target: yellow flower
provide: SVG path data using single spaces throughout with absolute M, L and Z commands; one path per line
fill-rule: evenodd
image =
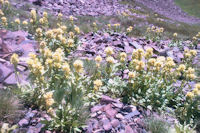
M 73 32 L 69 32 L 69 36 L 70 38 L 74 38 L 74 33 Z
M 102 61 L 102 57 L 101 56 L 97 56 L 95 59 L 96 62 L 99 63 Z
M 107 47 L 104 51 L 107 55 L 111 55 L 114 54 L 113 48 L 111 47 Z
M 173 61 L 173 58 L 171 57 L 167 57 L 167 61 Z
M 93 82 L 94 86 L 94 90 L 96 91 L 103 85 L 101 80 L 96 80 Z
M 186 58 L 190 58 L 192 55 L 189 53 L 184 53 L 184 55 Z
M 153 54 L 153 49 L 151 48 L 147 48 L 146 51 L 145 56 L 147 59 L 151 57 Z
M 44 24 L 44 19 L 42 18 L 39 19 L 40 24 Z
M 148 65 L 150 66 L 154 66 L 155 62 L 156 64 L 156 59 L 152 58 L 151 57 L 148 61 Z
M 195 85 L 195 89 L 196 87 L 199 91 L 200 89 L 200 83 L 198 83 Z
M 19 26 L 20 22 L 20 19 L 15 19 L 15 24 L 16 22 Z
M 190 50 L 190 54 L 193 56 L 196 56 L 197 55 L 197 51 L 195 50 Z
M 68 38 L 67 43 L 69 47 L 73 47 L 74 43 L 74 40 L 73 39 L 69 39 Z
M 72 17 L 71 15 L 69 18 L 70 21 L 73 21 L 74 19 L 73 15 Z
M 46 65 L 51 67 L 53 63 L 53 60 L 49 58 L 47 60 L 46 58 L 45 65 Z
M 31 10 L 31 14 L 30 12 L 31 16 L 33 22 L 36 21 L 37 17 L 36 12 L 35 10 Z
M 195 37 L 191 38 L 195 41 L 197 40 L 197 37 Z
M 110 30 L 111 27 L 111 24 L 107 24 L 107 26 Z
M 54 101 L 54 99 L 48 99 L 46 100 L 46 104 L 49 108 L 49 106 L 53 105 Z
M 189 67 L 186 73 L 189 74 L 193 74 L 195 71 L 195 69 L 194 69 L 190 67 Z
M 96 27 L 97 26 L 96 22 L 93 22 L 93 26 Z
M 65 73 L 66 76 L 68 76 L 70 72 L 70 67 L 68 63 L 66 62 L 64 63 L 63 64 L 62 68 Z
M 46 48 L 44 50 L 44 57 L 47 58 L 52 56 L 52 51 L 50 49 Z
M 106 58 L 106 60 L 109 64 L 113 64 L 115 61 L 113 57 L 110 56 Z
M 128 55 L 124 52 L 120 53 L 120 55 L 121 58 L 126 58 L 127 56 Z
M 5 17 L 1 17 L 2 24 L 5 26 L 7 26 L 8 25 L 7 20 L 7 18 Z
M 48 13 L 47 12 L 43 12 L 43 15 L 46 19 L 48 15 Z
M 24 25 L 28 25 L 28 22 L 27 21 L 23 21 L 22 24 Z
M 80 32 L 80 28 L 76 26 L 74 29 L 78 35 Z
M 96 80 L 93 82 L 95 86 L 100 87 L 103 85 L 101 80 Z
M 4 16 L 4 14 L 2 10 L 0 8 L 0 16 Z
M 183 64 L 179 65 L 180 66 L 176 69 L 180 72 L 181 72 L 185 71 L 186 67 L 184 64 Z
M 3 5 L 4 5 L 4 0 L 0 0 L 0 4 Z
M 194 93 L 190 92 L 187 92 L 186 97 L 190 98 L 191 100 L 194 96 Z
M 190 80 L 194 80 L 196 78 L 195 74 L 187 74 L 187 76 Z
M 81 73 L 83 72 L 83 62 L 81 60 L 77 60 L 73 63 L 74 69 L 75 67 L 76 72 Z
M 19 56 L 18 55 L 14 53 L 11 57 L 10 60 L 10 61 L 13 65 L 17 65 L 19 62 Z
M 113 25 L 116 27 L 116 28 L 120 26 L 120 24 L 118 23 Z
M 127 32 L 130 33 L 132 31 L 133 27 L 131 26 L 130 25 L 127 29 Z
M 128 78 L 132 78 L 132 79 L 136 77 L 136 73 L 134 72 L 129 72 L 128 76 L 130 77 Z
M 194 88 L 192 92 L 196 95 L 200 94 L 199 93 L 199 90 L 196 88 Z
M 58 13 L 58 17 L 60 20 L 63 16 L 63 14 L 62 13 Z
M 176 38 L 178 34 L 176 33 L 174 33 L 173 36 L 174 37 Z
M 139 71 L 143 70 L 145 66 L 145 63 L 142 61 L 138 61 L 137 63 L 136 70 Z
M 63 26 L 60 27 L 65 33 L 67 29 L 67 27 L 63 25 Z

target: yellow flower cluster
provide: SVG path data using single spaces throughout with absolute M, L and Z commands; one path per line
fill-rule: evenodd
M 187 58 L 195 57 L 197 55 L 197 51 L 195 50 L 190 50 L 186 49 L 184 52 L 184 57 Z
M 9 6 L 10 4 L 8 0 L 0 0 L 0 4 L 3 6 Z
M 40 39 L 41 41 L 43 34 L 42 29 L 41 28 L 37 28 L 36 31 L 36 35 L 39 41 Z
M 0 8 L 0 16 L 4 16 L 4 14 L 2 10 Z
M 74 40 L 72 39 L 68 39 L 67 41 L 68 47 L 73 47 L 74 45 Z
M 151 57 L 152 57 L 153 53 L 153 49 L 152 48 L 148 48 L 146 49 L 145 58 L 148 59 Z
M 75 27 L 74 29 L 77 34 L 80 34 L 80 28 L 76 26 Z
M 100 67 L 100 63 L 102 62 L 102 58 L 99 54 L 99 56 L 96 56 L 95 60 L 96 62 L 96 66 L 99 67 Z
M 108 55 L 106 56 L 110 56 L 114 54 L 113 48 L 111 47 L 105 47 L 107 48 L 103 51 Z
M 62 63 L 64 60 L 64 53 L 62 49 L 60 48 L 56 49 L 56 50 L 53 54 L 52 56 L 54 67 L 58 69 L 61 68 L 62 64 Z
M 27 63 L 29 67 L 31 72 L 39 77 L 43 75 L 44 73 L 44 66 L 43 68 L 42 64 L 36 56 L 35 54 L 31 53 L 29 55 L 30 58 L 27 60 Z
M 2 24 L 3 26 L 7 26 L 8 25 L 7 20 L 7 18 L 5 17 L 1 17 Z
M 147 30 L 147 32 L 151 32 L 159 34 L 164 32 L 164 28 L 163 28 L 152 26 L 153 27 L 148 27 Z
M 48 92 L 44 94 L 44 99 L 47 107 L 51 107 L 49 106 L 53 105 L 54 101 L 53 96 L 53 92 Z
M 63 15 L 62 13 L 58 13 L 58 19 L 62 19 Z
M 22 23 L 24 26 L 28 25 L 28 22 L 27 21 L 23 21 Z
M 195 74 L 195 70 L 193 68 L 189 67 L 186 72 L 185 75 L 186 73 L 186 78 L 188 78 L 190 80 L 194 80 L 196 78 Z
M 131 27 L 130 25 L 127 29 L 127 33 L 130 33 L 133 29 L 132 25 Z
M 66 79 L 69 75 L 71 70 L 70 71 L 70 67 L 68 63 L 66 62 L 64 63 L 63 64 L 62 68 L 65 74 Z
M 48 25 L 48 16 L 47 12 L 43 12 L 43 17 L 39 19 L 40 24 L 44 25 Z
M 69 19 L 72 23 L 74 21 L 74 17 L 73 16 L 69 16 Z
M 73 64 L 74 67 L 76 72 L 81 73 L 82 73 L 84 69 L 83 68 L 83 62 L 80 60 L 76 60 Z
M 134 59 L 141 60 L 144 55 L 144 50 L 140 48 L 135 50 L 134 50 L 132 54 L 132 59 Z
M 193 37 L 193 41 L 198 41 L 196 40 L 200 39 L 200 32 L 198 32 L 196 36 Z
M 115 29 L 116 28 L 120 27 L 120 25 L 121 24 L 117 23 L 115 24 L 114 25 Z
M 96 80 L 93 82 L 94 86 L 94 90 L 96 91 L 103 85 L 101 80 Z
M 108 29 L 111 29 L 111 24 L 107 24 Z
M 136 77 L 136 73 L 134 72 L 129 72 L 128 75 L 130 79 L 134 79 Z
M 110 64 L 114 64 L 115 63 L 115 59 L 111 56 L 109 56 L 106 58 L 106 62 L 108 62 Z
M 18 55 L 14 53 L 11 57 L 10 60 L 11 63 L 16 66 L 19 62 L 19 56 Z
M 173 37 L 176 38 L 178 34 L 176 32 L 175 34 L 174 32 Z
M 198 83 L 194 86 L 196 87 L 190 92 L 187 92 L 186 97 L 191 98 L 189 99 L 193 99 L 195 96 L 199 96 L 200 94 L 200 83 Z
M 126 60 L 127 54 L 125 52 L 121 52 L 123 53 L 120 53 L 120 61 L 123 62 Z
M 30 14 L 31 16 L 30 22 L 33 24 L 34 23 L 37 21 L 37 15 L 35 10 L 31 10 Z
M 20 23 L 20 19 L 18 17 L 16 20 L 15 18 L 15 23 L 19 25 Z

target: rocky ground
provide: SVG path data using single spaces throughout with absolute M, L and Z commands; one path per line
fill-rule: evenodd
M 198 24 L 200 23 L 200 19 L 189 15 L 183 11 L 182 10 L 182 9 L 175 4 L 174 0 L 136 0 L 137 2 L 142 4 L 151 9 L 159 14 L 164 15 L 164 16 L 173 20 L 175 20 L 181 22 L 193 24 Z
M 83 36 L 81 40 L 82 44 L 73 54 L 73 56 L 92 59 L 98 55 L 105 57 L 104 52 L 105 47 L 109 46 L 113 47 L 113 48 L 116 53 L 115 58 L 119 52 L 125 52 L 129 54 L 128 58 L 130 60 L 132 51 L 135 49 L 140 48 L 146 49 L 147 47 L 151 47 L 154 49 L 155 57 L 159 55 L 162 56 L 169 56 L 173 58 L 178 64 L 183 57 L 183 49 L 189 48 L 187 45 L 191 42 L 184 42 L 183 48 L 173 47 L 169 47 L 170 40 L 162 41 L 159 43 L 152 42 L 147 40 L 143 38 L 131 38 L 125 35 L 126 34 L 112 33 L 111 34 L 100 32 L 95 33 L 89 33 Z M 100 104 L 93 107 L 90 114 L 91 118 L 87 123 L 88 125 L 88 129 L 84 130 L 88 133 L 103 133 L 107 132 L 132 133 L 145 133 L 144 125 L 143 121 L 144 117 L 149 115 L 153 112 L 149 112 L 137 107 L 129 105 L 125 105 L 117 99 L 113 99 L 107 96 L 102 96 Z M 20 57 L 20 61 L 18 69 L 20 72 L 20 82 L 25 84 L 28 80 L 27 76 L 28 74 L 27 67 L 25 63 L 28 53 L 32 52 L 36 52 L 37 47 L 37 43 L 34 41 L 27 38 L 30 38 L 28 34 L 22 31 L 18 31 L 14 32 L 4 30 L 0 30 L 1 37 L 0 38 L 0 80 L 1 86 L 6 85 L 15 85 L 17 82 L 14 75 L 14 67 L 10 64 L 9 59 L 13 53 L 17 53 Z M 23 112 L 24 116 L 18 123 L 19 128 L 13 131 L 17 133 L 20 132 L 37 133 L 41 130 L 44 125 L 40 123 L 41 120 L 50 118 L 45 112 L 29 109 Z M 176 121 L 170 118 L 170 122 Z M 198 53 L 200 53 L 199 50 L 200 47 L 198 45 Z M 124 77 L 127 77 L 126 73 L 124 73 Z M 198 62 L 198 57 L 195 61 Z M 51 131 L 45 131 L 49 133 Z
M 93 16 L 98 16 L 102 15 L 109 16 L 116 15 L 125 11 L 128 11 L 129 7 L 128 5 L 124 5 L 120 4 L 120 1 L 122 0 L 27 0 L 30 2 L 35 5 L 41 6 L 40 7 L 44 10 L 49 10 L 52 12 L 56 12 L 56 13 L 60 12 L 68 16 L 70 15 L 79 16 L 86 16 L 84 15 Z M 14 3 L 15 7 L 21 8 L 22 7 L 26 5 L 24 4 L 28 1 L 23 1 L 25 2 L 20 2 Z

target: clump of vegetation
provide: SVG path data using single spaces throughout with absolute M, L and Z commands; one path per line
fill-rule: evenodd
M 128 61 L 126 52 L 116 53 L 112 47 L 106 47 L 104 51 L 106 55 L 103 59 L 99 54 L 92 60 L 91 67 L 94 72 L 87 74 L 85 67 L 86 61 L 78 59 L 74 60 L 68 57 L 69 53 L 73 55 L 73 51 L 79 46 L 79 35 L 81 32 L 78 26 L 74 22 L 74 17 L 70 16 L 67 25 L 64 21 L 61 13 L 57 14 L 56 26 L 50 28 L 48 13 L 44 11 L 42 16 L 38 16 L 35 10 L 31 10 L 29 19 L 25 20 L 15 19 L 14 23 L 10 23 L 4 15 L 1 19 L 1 23 L 6 29 L 8 25 L 12 25 L 16 30 L 21 29 L 26 30 L 33 35 L 34 39 L 38 41 L 39 45 L 39 54 L 30 53 L 27 63 L 30 74 L 30 87 L 21 86 L 22 93 L 22 97 L 27 100 L 30 105 L 46 111 L 53 118 L 49 121 L 44 121 L 46 128 L 59 132 L 80 132 L 85 125 L 85 121 L 87 117 L 88 108 L 97 102 L 101 94 L 105 94 L 116 97 L 120 97 L 124 103 L 130 103 L 147 108 L 153 111 L 163 112 L 170 108 L 179 120 L 181 124 L 185 123 L 194 126 L 200 115 L 199 105 L 200 85 L 196 84 L 194 90 L 189 83 L 195 79 L 195 69 L 192 68 L 192 62 L 198 51 L 188 49 L 184 51 L 184 58 L 180 65 L 175 63 L 173 58 L 160 56 L 153 58 L 153 48 L 139 49 L 135 49 L 132 54 L 132 58 Z M 147 128 L 151 131 L 157 133 L 161 132 L 165 133 L 168 129 L 168 125 L 164 121 L 153 118 L 147 118 Z M 147 29 L 147 34 L 146 38 L 155 42 L 160 42 L 163 36 L 164 28 L 153 26 Z M 120 28 L 120 24 L 107 24 L 107 33 L 119 32 Z M 13 54 L 10 61 L 14 66 L 17 76 L 17 66 L 19 62 L 19 58 L 17 54 Z M 129 26 L 126 32 L 128 36 L 132 32 L 133 27 Z M 123 72 L 128 69 L 128 79 L 123 78 Z M 93 31 L 97 32 L 98 28 L 97 24 L 93 22 Z M 179 87 L 174 87 L 174 84 L 178 81 L 182 82 Z M 190 91 L 185 93 L 182 88 L 188 88 Z M 177 42 L 177 34 L 174 34 L 174 42 Z M 115 59 L 115 55 L 120 54 Z
M 164 120 L 160 118 L 157 118 L 152 116 L 148 118 L 146 118 L 144 122 L 145 122 L 146 129 L 152 133 L 169 133 L 170 125 L 169 123 L 168 123 Z
M 0 118 L 1 122 L 4 121 L 10 122 L 15 120 L 20 115 L 19 111 L 21 107 L 21 105 L 17 97 L 13 95 L 10 91 L 1 89 L 0 92 Z

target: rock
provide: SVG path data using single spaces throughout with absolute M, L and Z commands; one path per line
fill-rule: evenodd
M 103 95 L 101 98 L 101 103 L 110 103 L 114 102 L 117 103 L 118 101 L 111 98 L 107 96 Z
M 117 113 L 117 111 L 111 108 L 111 109 L 106 110 L 106 114 L 108 117 L 108 118 L 112 119 L 110 118 L 114 118 Z
M 21 127 L 26 127 L 29 123 L 30 122 L 26 119 L 23 119 L 19 121 L 18 125 Z
M 132 128 L 128 125 L 125 127 L 125 133 L 135 133 Z
M 29 112 L 27 113 L 25 118 L 28 119 L 33 118 L 35 115 L 35 113 L 31 112 Z
M 118 108 L 122 108 L 123 106 L 123 104 L 121 103 L 112 103 L 114 106 Z
M 121 120 L 125 118 L 124 117 L 121 113 L 117 113 L 119 114 L 116 114 L 116 118 L 121 119 Z
M 106 131 L 110 131 L 112 128 L 112 126 L 110 122 L 107 118 L 103 118 L 101 121 L 103 124 L 103 129 Z
M 115 129 L 120 123 L 118 119 L 113 119 L 111 122 L 111 124 Z
M 141 113 L 136 110 L 130 113 L 125 116 L 126 119 L 129 119 L 135 116 L 140 115 L 140 114 Z
M 89 115 L 93 118 L 97 116 L 97 113 L 95 112 Z
M 103 109 L 103 106 L 101 105 L 97 105 L 93 107 L 92 106 L 91 111 L 93 113 L 99 111 Z

